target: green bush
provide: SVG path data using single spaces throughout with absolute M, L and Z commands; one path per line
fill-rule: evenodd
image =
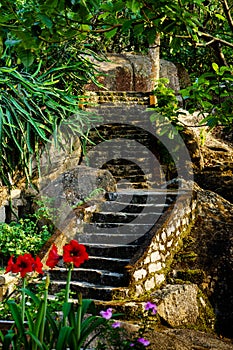
M 21 219 L 17 222 L 12 222 L 9 224 L 4 223 L 0 223 L 0 255 L 2 258 L 4 260 L 12 255 L 16 256 L 20 255 L 24 253 L 30 253 L 36 255 L 40 250 L 45 242 L 47 241 L 51 234 L 46 224 L 40 230 L 38 227 L 36 222 L 33 216 L 32 217 Z
M 220 67 L 214 62 L 212 65 L 212 71 L 205 73 L 198 77 L 192 85 L 180 91 L 184 100 L 185 107 L 191 114 L 195 111 L 199 111 L 199 113 L 203 118 L 200 125 L 207 125 L 211 129 L 219 125 L 224 126 L 226 131 L 232 132 L 233 124 L 233 116 L 232 112 L 233 108 L 233 67 L 228 67 L 224 66 Z

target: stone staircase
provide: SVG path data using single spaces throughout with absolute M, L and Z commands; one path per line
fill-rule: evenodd
M 111 93 L 100 92 L 95 94 L 98 104 L 103 103 L 101 107 L 91 108 L 93 112 L 101 115 L 102 119 L 100 123 L 93 126 L 88 135 L 88 140 L 85 153 L 81 165 L 86 165 L 99 169 L 107 169 L 114 176 L 117 186 L 117 191 L 106 193 L 104 201 L 98 203 L 98 211 L 94 212 L 89 222 L 84 223 L 81 232 L 76 234 L 75 239 L 86 246 L 90 258 L 80 268 L 74 269 L 72 277 L 71 290 L 75 292 L 82 292 L 84 298 L 90 298 L 101 301 L 108 301 L 125 298 L 129 295 L 129 279 L 128 268 L 137 253 L 154 226 L 176 199 L 178 191 L 166 188 L 167 173 L 166 165 L 161 162 L 161 149 L 167 157 L 166 150 L 158 141 L 154 135 L 153 128 L 145 109 L 149 102 L 149 93 L 114 93 L 114 99 Z M 63 265 L 51 271 L 51 293 L 55 293 L 65 287 L 67 271 Z M 98 179 L 96 181 L 98 189 Z
M 72 276 L 71 290 L 75 292 L 82 292 L 84 298 L 91 298 L 95 300 L 109 301 L 115 299 L 127 298 L 128 292 L 129 279 L 127 268 L 131 260 L 137 252 L 143 242 L 146 235 L 158 220 L 174 201 L 176 197 L 176 191 L 171 191 L 159 190 L 155 191 L 139 190 L 121 190 L 116 193 L 106 193 L 106 201 L 102 203 L 99 211 L 94 213 L 89 223 L 84 223 L 83 232 L 78 234 L 74 238 L 86 246 L 90 258 L 79 268 L 74 270 Z M 52 281 L 51 288 L 51 292 L 55 293 L 66 286 L 67 269 L 61 264 L 60 268 L 55 268 L 50 272 Z

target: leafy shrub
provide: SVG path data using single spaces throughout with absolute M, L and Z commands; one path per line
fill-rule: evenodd
M 0 243 L 0 254 L 4 257 L 8 257 L 11 255 L 17 256 L 25 252 L 30 253 L 34 255 L 38 253 L 44 244 L 48 239 L 51 235 L 48 229 L 47 225 L 45 225 L 39 230 L 37 226 L 37 223 L 30 218 L 20 219 L 19 222 L 12 222 L 9 224 L 4 223 L 0 223 L 0 234 L 1 238 Z
M 199 77 L 196 80 L 192 85 L 180 91 L 184 99 L 186 109 L 191 113 L 198 111 L 204 117 L 200 124 L 205 124 L 211 129 L 218 125 L 225 126 L 226 130 L 232 130 L 233 124 L 233 116 L 232 112 L 233 108 L 233 67 L 228 67 L 224 66 L 220 67 L 215 63 L 212 64 L 213 71 L 203 74 Z

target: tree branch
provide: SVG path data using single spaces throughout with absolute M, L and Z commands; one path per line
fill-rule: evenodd
M 233 20 L 231 16 L 229 5 L 228 6 L 227 0 L 222 0 L 222 2 L 224 10 L 225 15 L 228 21 L 228 23 L 230 27 L 232 32 L 233 32 Z
M 216 42 L 218 42 L 225 45 L 226 46 L 233 48 L 233 44 L 225 40 L 221 39 L 217 37 L 215 37 L 210 34 L 202 32 L 198 32 L 199 36 L 205 37 L 210 39 Z

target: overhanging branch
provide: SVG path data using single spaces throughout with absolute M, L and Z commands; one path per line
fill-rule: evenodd
M 222 2 L 224 10 L 225 15 L 228 21 L 228 23 L 230 27 L 232 32 L 233 32 L 233 21 L 231 15 L 229 6 L 227 0 L 222 0 Z

